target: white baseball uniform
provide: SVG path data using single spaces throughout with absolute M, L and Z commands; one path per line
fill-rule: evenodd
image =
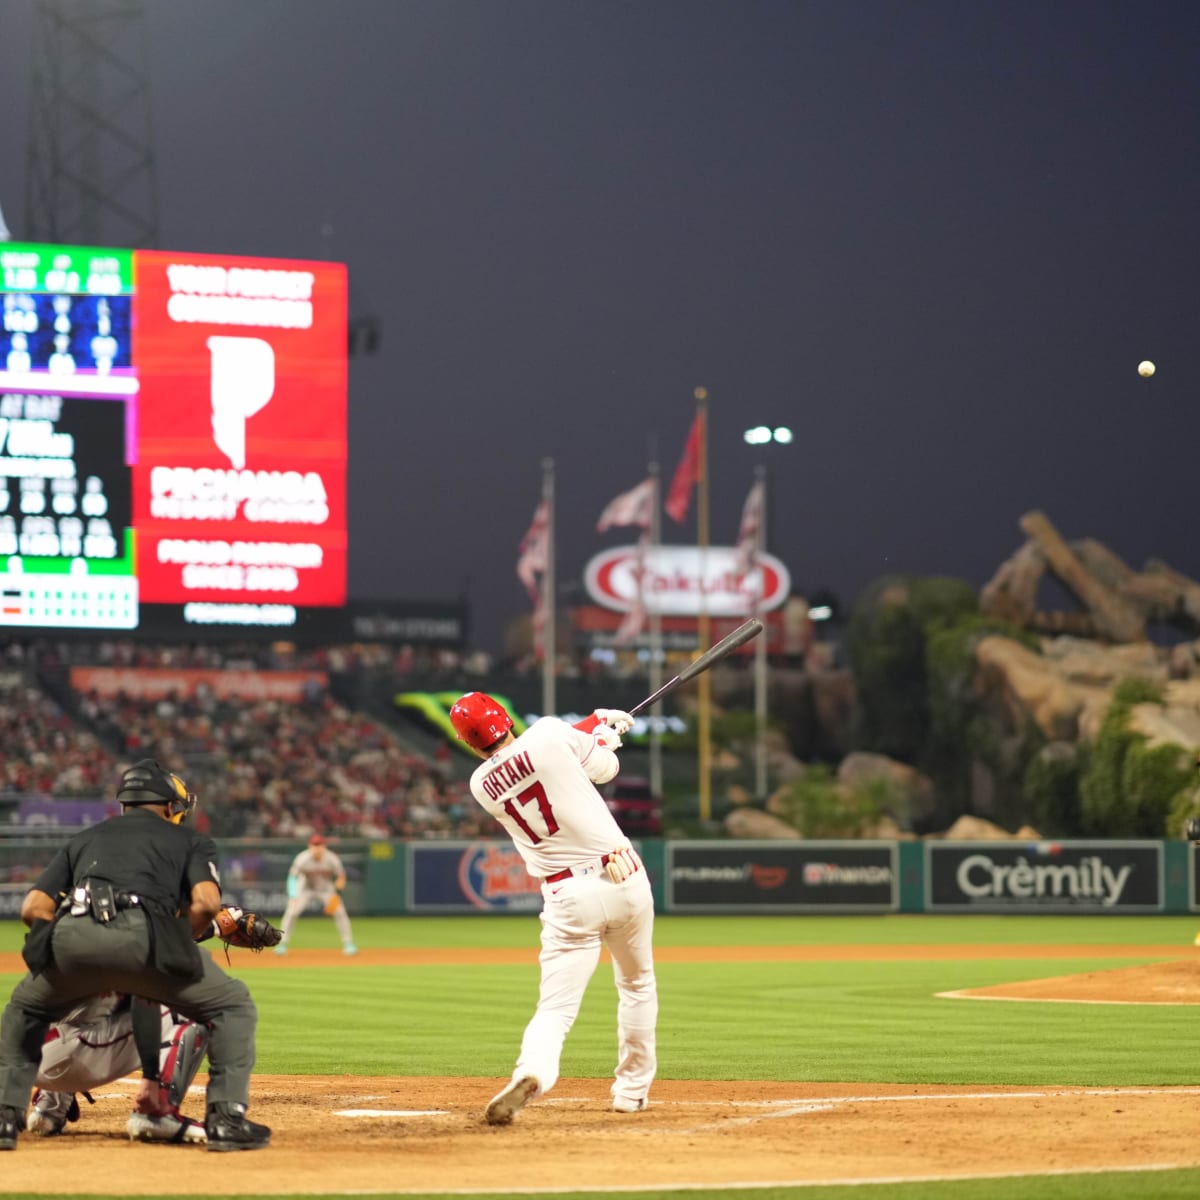
M 288 900 L 281 922 L 282 947 L 287 945 L 294 922 L 308 905 L 315 902 L 323 908 L 337 894 L 336 881 L 345 878 L 345 869 L 339 857 L 326 846 L 319 857 L 311 847 L 299 852 L 290 865 L 288 874 L 297 881 L 296 894 Z M 339 902 L 332 915 L 338 928 L 339 935 L 347 952 L 354 952 L 351 924 L 344 903 Z
M 618 1058 L 612 1090 L 614 1102 L 644 1103 L 656 1071 L 657 996 L 652 953 L 653 897 L 644 868 L 617 884 L 610 880 L 603 867 L 609 852 L 631 847 L 593 783 L 610 780 L 617 772 L 616 754 L 605 745 L 605 727 L 592 734 L 554 717 L 543 717 L 476 769 L 469 781 L 474 798 L 508 831 L 530 874 L 542 881 L 541 983 L 537 1008 L 525 1030 L 513 1080 L 533 1075 L 542 1095 L 558 1080 L 562 1049 L 605 945 L 612 955 L 618 998 Z

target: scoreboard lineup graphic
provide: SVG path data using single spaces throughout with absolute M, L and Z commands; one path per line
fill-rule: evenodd
M 107 629 L 292 626 L 307 611 L 341 607 L 346 601 L 347 273 L 344 264 L 0 242 L 0 627 Z

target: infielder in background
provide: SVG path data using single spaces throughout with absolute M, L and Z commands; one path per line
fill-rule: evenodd
M 87 999 L 51 1027 L 43 1047 L 32 1107 L 27 1118 L 28 1132 L 45 1137 L 58 1135 L 81 1115 L 75 1094 L 86 1093 L 141 1070 L 143 1075 L 135 1105 L 126 1127 L 131 1140 L 202 1144 L 207 1141 L 204 1125 L 181 1115 L 180 1108 L 204 1058 L 208 1032 L 205 1026 L 176 1016 L 160 1005 L 113 992 Z
M 286 954 L 291 931 L 296 920 L 311 902 L 319 902 L 325 914 L 333 917 L 346 955 L 356 955 L 357 949 L 353 941 L 351 925 L 341 894 L 346 885 L 346 873 L 340 858 L 330 849 L 321 835 L 313 835 L 309 841 L 308 848 L 297 855 L 290 865 L 287 878 L 288 902 L 281 921 L 282 940 L 275 950 L 275 954 Z
M 540 880 L 543 897 L 539 1001 L 526 1028 L 511 1082 L 488 1103 L 485 1114 L 488 1124 L 509 1124 L 528 1100 L 548 1092 L 558 1080 L 562 1050 L 604 946 L 611 952 L 618 997 L 618 1059 L 611 1091 L 613 1111 L 630 1114 L 645 1109 L 656 1068 L 655 1032 L 658 1008 L 652 949 L 653 899 L 646 871 L 594 785 L 610 781 L 620 771 L 616 752 L 633 721 L 626 712 L 598 709 L 576 727 L 554 717 L 542 717 L 516 738 L 508 712 L 491 696 L 473 691 L 458 700 L 449 714 L 457 734 L 485 762 L 474 771 L 469 785 L 477 802 L 506 828 L 530 875 Z

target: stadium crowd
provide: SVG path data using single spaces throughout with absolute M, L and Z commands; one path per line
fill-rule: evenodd
M 299 701 L 218 697 L 202 683 L 186 696 L 176 693 L 156 699 L 126 694 L 74 693 L 63 683 L 56 699 L 36 680 L 67 679 L 66 668 L 75 663 L 136 667 L 276 669 L 321 666 L 330 672 L 346 667 L 351 650 L 323 650 L 299 656 L 279 647 L 226 648 L 157 646 L 115 641 L 86 646 L 49 643 L 7 646 L 0 664 L 0 796 L 35 793 L 58 797 L 108 797 L 121 768 L 140 757 L 154 757 L 186 777 L 201 796 L 198 825 L 219 837 L 307 837 L 314 833 L 360 838 L 479 837 L 501 832 L 473 801 L 448 752 L 427 756 L 405 746 L 384 724 L 342 705 L 322 687 L 309 683 Z

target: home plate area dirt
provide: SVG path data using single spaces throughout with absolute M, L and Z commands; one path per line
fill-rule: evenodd
M 137 1082 L 130 1078 L 103 1090 L 65 1135 L 49 1140 L 22 1135 L 16 1153 L 0 1155 L 0 1177 L 5 1191 L 196 1195 L 473 1191 L 508 1194 L 537 1189 L 572 1191 L 977 1176 L 1143 1167 L 1200 1166 L 1200 1145 L 1195 1136 L 1200 1087 L 1148 1088 L 945 1087 L 846 1083 L 657 1080 L 648 1111 L 628 1116 L 609 1111 L 607 1080 L 563 1079 L 548 1097 L 529 1104 L 510 1127 L 488 1127 L 481 1112 L 502 1079 L 255 1075 L 251 1116 L 275 1129 L 271 1147 L 261 1152 L 214 1155 L 200 1147 L 130 1144 L 123 1129 Z M 954 993 L 965 998 L 1200 1004 L 1200 957 Z M 198 1093 L 187 1107 L 198 1117 L 203 1109 Z M 1089 947 L 1091 958 L 1116 953 Z

